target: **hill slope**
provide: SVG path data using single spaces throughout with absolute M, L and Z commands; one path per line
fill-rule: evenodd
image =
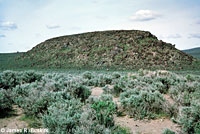
M 23 67 L 33 66 L 31 67 L 52 68 L 62 68 L 77 67 L 82 68 L 86 67 L 97 68 L 102 68 L 106 67 L 122 69 L 136 69 L 140 68 L 167 69 L 173 69 L 182 68 L 191 65 L 196 59 L 189 55 L 181 51 L 176 49 L 173 45 L 164 42 L 160 40 L 149 32 L 134 30 L 118 30 L 116 31 L 110 31 L 92 32 L 80 34 L 59 37 L 50 39 L 43 42 L 39 44 L 31 50 L 19 57 L 18 60 L 23 63 Z
M 196 47 L 198 48 L 186 49 L 188 50 L 183 50 L 184 52 L 193 56 L 193 57 L 200 58 L 200 47 Z
M 23 54 L 22 52 L 18 53 L 20 52 L 16 53 L 0 53 L 0 69 L 7 69 L 16 68 L 14 67 L 19 66 L 18 62 L 16 61 L 16 57 L 18 57 Z

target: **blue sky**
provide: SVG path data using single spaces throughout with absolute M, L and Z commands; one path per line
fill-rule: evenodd
M 186 49 L 196 47 L 200 47 L 200 0 L 124 0 L 52 0 L 0 0 L 0 52 L 3 53 L 9 52 L 26 51 L 47 39 L 58 36 L 79 33 L 95 31 L 109 30 L 126 29 L 130 30 L 132 29 L 149 31 L 160 39 L 173 44 L 176 44 L 176 48 L 181 49 Z

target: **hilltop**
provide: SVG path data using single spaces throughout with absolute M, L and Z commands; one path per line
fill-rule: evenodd
M 25 53 L 18 57 L 18 62 L 23 63 L 20 67 L 27 67 L 50 68 L 111 68 L 122 69 L 137 69 L 141 68 L 154 69 L 180 69 L 184 68 L 189 67 L 197 60 L 189 55 L 175 48 L 175 46 L 157 39 L 158 38 L 150 33 L 150 32 L 134 30 L 116 30 L 114 31 L 105 31 L 91 32 L 79 34 L 63 36 L 49 39 L 39 44 L 29 51 Z
M 196 47 L 198 48 L 186 49 L 188 50 L 183 50 L 184 52 L 193 56 L 193 57 L 200 58 L 200 47 Z

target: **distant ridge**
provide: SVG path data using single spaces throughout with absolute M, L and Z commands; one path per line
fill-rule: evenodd
M 194 48 L 185 50 L 183 50 L 184 52 L 193 56 L 193 57 L 200 58 L 200 47 L 198 47 Z
M 45 41 L 39 44 L 29 51 L 21 55 L 17 60 L 22 63 L 22 67 L 54 68 L 105 68 L 128 69 L 138 69 L 142 68 L 153 69 L 182 69 L 190 66 L 197 60 L 189 55 L 175 48 L 172 44 L 164 42 L 160 40 L 149 32 L 136 30 L 115 30 L 113 31 L 101 31 L 84 33 L 80 34 L 70 35 L 52 38 Z

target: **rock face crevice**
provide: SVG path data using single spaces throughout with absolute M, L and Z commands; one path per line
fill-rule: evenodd
M 83 67 L 92 67 L 96 68 L 107 67 L 115 68 L 134 69 L 142 68 L 169 69 L 182 68 L 183 66 L 187 66 L 191 64 L 195 59 L 191 56 L 175 48 L 172 44 L 163 42 L 149 32 L 144 31 L 132 30 L 118 30 L 114 31 L 106 31 L 92 32 L 80 34 L 64 36 L 53 38 L 45 41 L 39 44 L 29 51 L 23 54 L 18 60 L 25 61 L 30 61 L 26 66 L 35 67 L 50 67 L 54 68 Z

